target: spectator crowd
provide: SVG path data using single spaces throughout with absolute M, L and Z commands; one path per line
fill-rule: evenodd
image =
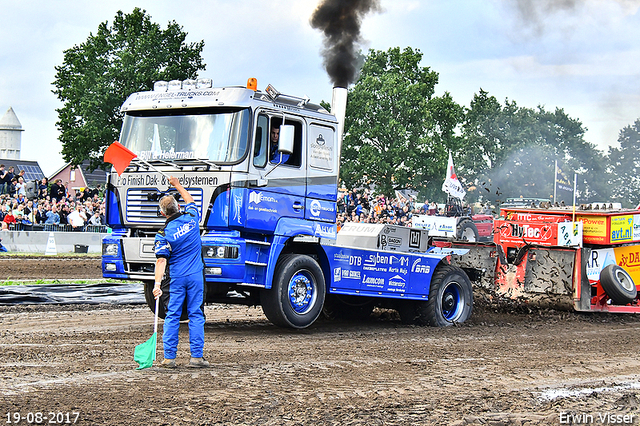
M 50 184 L 46 178 L 28 185 L 24 177 L 24 171 L 15 174 L 13 166 L 6 169 L 4 165 L 0 164 L 0 224 L 3 230 L 45 230 L 84 231 L 94 226 L 97 230 L 106 224 L 104 194 L 100 184 L 94 189 L 88 187 L 81 191 L 70 188 L 68 183 L 63 184 L 61 178 Z
M 396 198 L 388 198 L 383 195 L 372 196 L 367 188 L 360 192 L 350 190 L 338 192 L 337 219 L 338 230 L 346 222 L 386 224 L 405 226 L 412 226 L 412 218 L 416 215 L 438 215 L 443 214 L 436 203 L 427 200 L 423 203 L 417 203 L 409 197 L 405 197 L 398 193 Z

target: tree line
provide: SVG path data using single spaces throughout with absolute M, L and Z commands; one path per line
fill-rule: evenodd
M 449 92 L 435 96 L 438 72 L 421 65 L 422 54 L 418 49 L 397 47 L 383 51 L 371 50 L 363 55 L 363 65 L 356 82 L 349 90 L 341 164 L 341 179 L 348 188 L 368 187 L 391 197 L 395 190 L 413 190 L 422 199 L 444 201 L 446 195 L 441 190 L 449 150 L 453 154 L 457 175 L 467 191 L 466 201 L 498 204 L 507 197 L 552 198 L 556 160 L 570 180 L 577 173 L 578 202 L 620 202 L 627 207 L 635 207 L 640 200 L 640 119 L 620 131 L 619 146 L 609 148 L 606 154 L 584 139 L 585 129 L 579 120 L 571 117 L 560 107 L 550 111 L 541 105 L 531 108 L 519 106 L 515 100 L 500 101 L 481 87 L 466 107 L 455 102 Z M 65 51 L 63 64 L 57 67 L 53 91 L 64 104 L 57 111 L 64 160 L 77 165 L 88 159 L 92 168 L 107 167 L 102 161 L 103 150 L 117 138 L 124 118 L 118 108 L 128 95 L 137 91 L 150 90 L 154 81 L 193 78 L 206 67 L 201 56 L 205 41 L 187 44 L 184 29 L 172 20 L 164 30 L 143 10 L 135 8 L 131 14 L 118 13 L 110 27 L 106 21 L 83 43 Z M 557 201 L 571 202 L 571 195 L 560 190 Z
M 392 48 L 386 51 L 370 50 L 365 58 L 359 79 L 349 91 L 343 150 L 342 177 L 347 187 L 374 186 L 387 195 L 398 189 L 410 189 L 418 192 L 420 198 L 443 200 L 447 197 L 441 190 L 449 150 L 453 154 L 456 173 L 468 192 L 465 201 L 499 203 L 509 197 L 553 199 L 556 160 L 570 181 L 577 174 L 577 203 L 606 202 L 619 202 L 628 207 L 636 207 L 640 201 L 640 119 L 620 131 L 619 147 L 610 147 L 606 154 L 584 139 L 585 129 L 579 120 L 571 117 L 560 107 L 551 111 L 540 105 L 535 108 L 521 107 L 513 100 L 500 101 L 482 88 L 475 94 L 467 107 L 457 104 L 446 91 L 442 96 L 434 96 L 439 74 L 427 67 L 421 66 L 422 53 L 409 47 L 404 49 Z M 573 194 L 559 190 L 555 201 L 571 203 Z

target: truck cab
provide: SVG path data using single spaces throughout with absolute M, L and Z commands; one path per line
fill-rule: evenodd
M 158 201 L 163 195 L 175 193 L 163 174 L 176 176 L 193 197 L 200 212 L 208 301 L 228 298 L 228 292 L 235 291 L 234 298 L 257 304 L 258 296 L 254 289 L 270 288 L 274 265 L 269 263 L 269 257 L 276 257 L 290 239 L 300 236 L 319 242 L 321 238 L 336 238 L 335 224 L 339 151 L 337 147 L 337 120 L 323 108 L 304 99 L 281 94 L 271 86 L 263 93 L 255 85 L 215 88 L 211 81 L 156 83 L 153 91 L 132 94 L 121 107 L 124 117 L 120 143 L 138 155 L 121 176 L 111 172 L 107 187 L 107 222 L 113 233 L 103 239 L 103 276 L 110 278 L 145 281 L 148 299 L 153 279 L 155 256 L 153 248 L 154 235 L 165 223 L 158 210 Z M 269 135 L 276 128 L 280 137 L 277 146 Z

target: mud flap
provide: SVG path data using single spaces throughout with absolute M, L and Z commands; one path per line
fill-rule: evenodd
M 591 285 L 587 276 L 587 263 L 591 256 L 591 248 L 583 248 L 580 252 L 581 262 L 580 273 L 580 277 L 576 277 L 576 284 L 579 280 L 580 286 L 574 290 L 576 290 L 574 296 L 574 308 L 578 311 L 591 311 L 591 306 L 592 290 Z

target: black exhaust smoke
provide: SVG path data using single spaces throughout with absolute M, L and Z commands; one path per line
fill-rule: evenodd
M 380 10 L 379 0 L 323 0 L 314 11 L 310 21 L 312 28 L 322 30 L 325 37 L 323 55 L 325 68 L 334 86 L 347 88 L 348 84 L 353 83 L 356 79 L 359 67 L 357 55 L 357 47 L 361 40 L 360 33 L 361 20 L 368 12 Z

